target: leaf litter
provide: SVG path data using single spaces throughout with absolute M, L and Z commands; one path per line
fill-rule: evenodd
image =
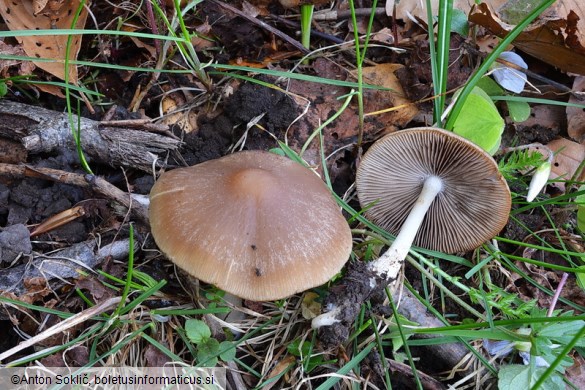
M 192 75 L 161 74 L 158 82 L 147 86 L 145 74 L 137 70 L 100 70 L 96 75 L 107 105 L 116 104 L 115 119 L 160 119 L 161 113 L 168 115 L 165 124 L 182 143 L 178 149 L 153 151 L 162 170 L 192 164 L 221 156 L 237 148 L 266 150 L 279 147 L 278 139 L 298 153 L 315 130 L 340 109 L 349 87 L 237 72 L 252 80 L 224 79 L 226 71 L 210 67 L 217 89 L 208 96 L 197 92 L 202 86 Z M 91 212 L 60 225 L 63 215 L 76 215 L 82 204 L 100 196 L 91 186 L 82 188 L 36 178 L 7 176 L 0 171 L 0 238 L 19 230 L 18 245 L 1 243 L 3 249 L 13 250 L 6 261 L 14 263 L 0 270 L 1 288 L 9 298 L 68 312 L 84 310 L 82 297 L 73 293 L 76 288 L 94 304 L 109 303 L 123 284 L 82 267 L 68 259 L 83 260 L 88 268 L 104 271 L 119 280 L 124 279 L 128 244 L 127 210 L 109 201 L 95 203 Z M 238 348 L 237 357 L 255 371 L 245 371 L 234 362 L 219 362 L 235 370 L 233 380 L 251 388 L 272 379 L 278 388 L 293 387 L 308 380 L 315 386 L 323 382 L 312 376 L 331 375 L 360 352 L 349 345 L 323 351 L 323 344 L 314 343 L 308 357 L 293 355 L 285 347 L 289 342 L 310 340 L 313 336 L 307 320 L 327 291 L 344 287 L 335 284 L 316 290 L 318 297 L 306 302 L 300 294 L 283 302 L 247 303 L 239 308 L 246 316 L 232 325 L 209 313 L 202 317 L 214 331 L 212 336 L 249 337 Z M 386 4 L 386 14 L 377 14 L 373 33 L 379 46 L 371 49 L 364 72 L 364 82 L 385 89 L 364 89 L 365 147 L 386 133 L 431 122 L 431 103 L 421 101 L 432 94 L 425 16 L 417 7 L 418 2 L 401 0 L 394 11 L 391 1 Z M 227 64 L 248 65 L 273 72 L 290 70 L 300 58 L 299 49 L 269 32 L 249 19 L 270 23 L 295 40 L 295 30 L 275 17 L 294 16 L 295 10 L 284 11 L 277 2 L 253 2 L 238 8 L 251 19 L 236 15 L 210 1 L 199 4 L 198 13 L 188 16 L 189 28 L 199 33 L 192 42 L 205 59 Z M 564 1 L 532 27 L 514 46 L 531 68 L 579 92 L 579 79 L 566 72 L 581 73 L 583 32 L 583 10 L 579 2 Z M 505 116 L 504 147 L 526 142 L 541 142 L 556 151 L 553 174 L 566 178 L 579 174 L 584 156 L 580 110 L 547 105 L 532 105 L 532 116 L 519 124 Z M 220 292 L 195 280 L 187 282 L 156 252 L 146 224 L 137 226 L 136 269 L 142 290 L 163 279 L 169 283 L 141 304 L 141 308 L 190 309 L 225 305 Z M 322 130 L 323 151 L 317 136 L 302 155 L 312 167 L 319 167 L 323 153 L 334 189 L 341 197 L 353 183 L 357 161 L 354 148 L 359 126 L 357 105 L 352 102 L 339 118 Z M 135 66 L 154 60 L 158 56 L 151 40 L 85 36 L 75 35 L 69 57 Z M 10 28 L 69 29 L 80 1 L 30 1 L 15 6 L 0 3 L 0 12 Z M 58 62 L 35 62 L 36 66 L 58 79 L 65 79 L 64 50 L 67 35 L 17 38 L 2 49 L 3 53 L 54 59 Z M 324 54 L 297 68 L 295 72 L 340 81 L 355 81 L 352 50 L 342 46 L 325 50 Z M 160 332 L 149 334 L 188 362 L 194 362 L 194 348 L 179 336 L 185 320 L 177 316 L 160 317 L 133 310 L 135 324 L 155 323 Z M 127 193 L 147 194 L 153 182 L 152 173 L 129 165 L 122 171 L 96 159 L 92 161 L 100 175 Z M 21 342 L 12 325 L 20 323 L 29 335 L 37 332 L 39 322 L 50 317 L 49 325 L 59 323 L 55 316 L 5 305 L 0 328 L 10 335 L 0 348 L 5 351 Z M 488 41 L 510 27 L 502 18 L 503 1 L 471 10 L 472 2 L 456 2 L 479 26 L 478 39 Z M 479 59 L 466 48 L 470 40 L 453 36 L 450 54 L 449 90 L 464 84 Z M 58 157 L 38 153 L 18 154 L 14 162 L 81 174 L 74 150 L 66 147 L 51 152 Z M 120 15 L 125 31 L 153 32 L 145 10 L 93 4 L 82 9 L 76 28 L 83 28 L 89 10 L 109 10 L 109 15 Z M 517 217 L 526 226 L 508 224 L 503 237 L 533 243 L 530 231 L 554 229 L 544 212 L 535 209 Z M 543 235 L 555 248 L 574 241 L 574 250 L 582 252 L 581 236 L 570 226 L 575 215 L 548 206 L 563 241 L 553 234 Z M 330 45 L 330 37 L 350 41 L 353 33 L 347 20 L 313 22 L 323 37 L 313 40 L 314 47 Z M 130 342 L 126 352 L 145 351 L 141 358 L 111 357 L 116 363 L 161 364 L 168 356 L 148 342 Z M 379 355 L 371 354 L 362 364 L 371 377 L 355 376 L 341 383 L 343 388 L 368 380 L 384 388 L 384 369 Z M 49 355 L 44 364 L 85 364 L 88 360 L 87 344 L 80 343 L 65 354 Z M 518 263 L 540 285 L 554 291 L 560 279 L 559 272 Z M 526 251 L 516 244 L 500 245 L 507 252 L 564 266 L 568 265 L 564 257 L 549 258 L 546 251 Z M 50 79 L 25 61 L 3 61 L 1 68 L 4 75 L 35 73 Z M 522 298 L 536 298 L 541 306 L 551 305 L 550 296 L 527 282 L 516 288 Z M 437 359 L 429 359 L 426 349 L 412 348 L 421 359 L 416 369 L 439 378 Z M 133 331 L 132 325 L 125 323 L 100 343 L 97 353 L 106 355 L 118 336 Z M 583 305 L 583 290 L 571 279 L 561 295 L 577 305 Z M 355 255 L 365 259 L 380 248 L 358 234 Z M 461 322 L 470 315 L 448 299 L 443 309 Z M 149 88 L 138 113 L 132 113 L 131 96 L 143 88 Z M 70 66 L 70 82 L 86 81 L 89 68 Z M 503 273 L 497 283 L 512 290 L 521 278 Z M 41 104 L 51 107 L 64 105 L 41 92 Z M 18 130 L 0 132 L 0 139 L 21 140 Z M 419 275 L 408 267 L 407 276 L 417 287 L 424 287 Z M 30 232 L 43 221 L 48 228 L 42 235 L 31 239 Z M 97 26 L 107 26 L 110 21 L 103 12 L 95 12 Z M 73 336 L 96 324 L 90 321 L 70 329 Z M 185 68 L 184 59 L 175 54 L 169 67 Z M 42 341 L 45 347 L 66 342 L 58 336 Z M 403 382 L 413 385 L 405 370 L 394 368 Z M 51 263 L 60 264 L 50 277 L 44 267 Z M 322 359 L 311 372 L 305 372 L 317 355 Z M 567 101 L 569 96 L 552 91 L 552 98 Z M 457 267 L 444 266 L 445 271 L 459 275 Z M 360 30 L 367 25 L 367 17 L 359 17 Z M 339 15 L 348 8 L 344 1 L 337 8 Z M 83 255 L 66 252 L 86 247 Z M 25 259 L 32 260 L 32 271 L 25 268 Z M 368 331 L 355 340 L 374 337 Z M 569 101 L 582 104 L 575 93 Z M 550 187 L 542 200 L 555 194 Z M 112 248 L 120 242 L 127 251 Z M 9 98 L 21 99 L 11 90 Z M 99 110 L 96 119 L 107 114 Z M 398 24 L 391 23 L 395 12 Z M 526 187 L 518 183 L 519 193 Z

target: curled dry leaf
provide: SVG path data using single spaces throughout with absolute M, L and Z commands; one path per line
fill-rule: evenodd
M 396 7 L 396 17 L 403 20 L 406 20 L 413 17 L 426 22 L 427 16 L 427 10 L 425 6 L 421 6 L 421 2 L 418 0 L 387 0 L 385 4 L 386 14 L 391 17 L 393 14 L 394 7 Z M 470 10 L 474 3 L 474 0 L 453 0 L 453 8 L 460 10 L 466 13 Z M 438 15 L 439 0 L 430 0 L 433 15 Z M 502 3 L 506 0 L 492 0 L 491 2 Z
M 56 21 L 60 18 L 61 10 L 63 6 L 69 0 L 33 0 L 33 16 L 43 15 L 49 18 L 52 28 L 56 28 Z
M 0 14 L 11 31 L 20 30 L 70 29 L 78 9 L 81 5 L 81 0 L 48 0 L 44 6 L 35 14 L 36 10 L 42 5 L 42 1 L 25 0 L 19 1 L 0 0 Z M 65 67 L 63 61 L 65 60 L 68 35 L 36 35 L 34 36 L 24 36 L 16 37 L 27 55 L 31 57 L 56 60 L 53 62 L 33 62 L 36 66 L 61 79 L 65 80 Z M 72 40 L 69 55 L 70 60 L 76 60 L 80 48 L 81 40 L 81 35 L 75 35 Z M 83 6 L 74 29 L 83 29 L 88 13 L 87 6 Z M 69 65 L 69 80 L 73 83 L 77 83 L 77 66 Z
M 585 47 L 581 44 L 584 40 L 579 31 L 579 20 L 585 18 L 585 7 L 573 1 L 571 6 L 549 10 L 547 18 L 541 18 L 526 28 L 516 39 L 513 44 L 527 53 L 566 72 L 570 72 L 585 75 Z M 468 21 L 481 25 L 499 37 L 505 37 L 515 26 L 503 22 L 485 2 L 472 8 Z
M 557 179 L 568 180 L 572 178 L 579 166 L 585 158 L 585 146 L 581 144 L 563 138 L 559 138 L 552 141 L 547 145 L 555 154 L 551 171 L 550 180 Z M 563 191 L 565 190 L 565 184 L 562 182 L 556 182 L 551 184 Z M 578 181 L 583 181 L 585 177 L 583 170 L 576 179 Z
M 189 133 L 194 132 L 198 130 L 197 117 L 197 111 L 188 108 L 180 109 L 184 104 L 184 98 L 178 94 L 174 93 L 164 97 L 161 102 L 161 109 L 164 116 L 156 123 L 172 126 L 176 126 L 184 132 Z
M 18 65 L 18 74 L 21 75 L 31 74 L 35 67 L 34 64 L 27 61 L 21 61 L 13 59 L 6 59 L 4 60 L 0 60 L 0 71 L 3 77 L 10 78 L 9 68 L 13 66 Z M 26 56 L 26 54 L 20 45 L 13 46 L 4 42 L 0 41 L 0 54 L 14 56 Z
M 303 318 L 308 319 L 312 319 L 318 316 L 321 312 L 321 305 L 318 301 L 319 295 L 313 292 L 308 292 L 304 294 L 303 300 L 301 306 L 301 311 Z
M 33 15 L 35 15 L 35 16 L 41 13 L 45 8 L 46 7 L 49 0 L 33 0 Z
M 567 107 L 566 109 L 568 133 L 571 138 L 580 143 L 584 143 L 585 139 L 585 112 L 583 109 L 576 107 Z M 575 78 L 573 85 L 572 91 L 581 94 L 585 93 L 585 76 L 579 76 Z M 582 105 L 583 101 L 574 96 L 570 96 L 569 103 L 578 104 Z

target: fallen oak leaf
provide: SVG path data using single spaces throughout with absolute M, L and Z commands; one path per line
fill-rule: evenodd
M 556 179 L 569 180 L 574 176 L 576 171 L 585 158 L 585 146 L 581 144 L 562 138 L 558 138 L 548 143 L 548 147 L 555 153 L 551 171 L 550 180 Z M 551 185 L 563 191 L 565 190 L 565 182 L 555 182 L 550 184 Z M 583 181 L 585 177 L 583 170 L 576 179 L 576 181 Z
M 542 19 L 529 26 L 514 40 L 513 45 L 533 56 L 564 71 L 585 75 L 585 47 L 582 46 L 577 38 L 577 23 L 581 18 L 571 9 L 565 19 L 561 17 Z M 499 37 L 505 36 L 515 27 L 502 21 L 490 8 L 486 2 L 473 7 L 469 15 L 469 21 L 481 25 Z
M 580 143 L 585 142 L 585 113 L 583 109 L 578 107 L 567 106 L 566 110 L 567 122 L 567 132 L 570 137 Z M 574 79 L 572 91 L 580 93 L 585 92 L 585 76 L 579 76 Z M 582 104 L 582 101 L 572 94 L 569 99 L 569 103 L 578 104 Z
M 0 0 L 0 14 L 11 31 L 24 30 L 70 29 L 77 13 L 78 8 L 82 6 L 75 28 L 80 30 L 84 27 L 88 13 L 86 6 L 82 5 L 82 0 L 71 0 L 63 2 L 60 7 L 51 9 L 52 16 L 46 16 L 42 14 L 35 15 L 35 11 L 32 0 L 23 0 L 19 2 L 6 0 Z M 65 67 L 63 63 L 65 59 L 67 50 L 68 35 L 36 35 L 34 36 L 20 36 L 16 38 L 28 56 L 39 58 L 56 60 L 52 62 L 33 61 L 36 66 L 60 79 L 65 80 Z M 81 43 L 81 35 L 73 35 L 69 55 L 70 60 L 75 60 L 79 52 Z M 76 84 L 78 77 L 76 66 L 69 64 L 69 81 Z

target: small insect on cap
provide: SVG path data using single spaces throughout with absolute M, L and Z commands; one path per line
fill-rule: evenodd
M 195 277 L 241 298 L 258 301 L 280 299 L 325 283 L 339 272 L 349 257 L 352 246 L 351 232 L 334 199 L 321 179 L 308 169 L 289 159 L 272 153 L 260 151 L 244 151 L 186 168 L 176 169 L 163 174 L 153 186 L 150 196 L 150 220 L 152 233 L 158 246 L 173 262 Z

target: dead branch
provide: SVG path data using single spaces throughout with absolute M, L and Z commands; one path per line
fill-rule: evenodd
M 78 243 L 50 255 L 36 255 L 31 262 L 14 267 L 0 270 L 0 293 L 11 293 L 18 296 L 28 293 L 24 282 L 33 278 L 41 277 L 54 289 L 63 285 L 65 279 L 75 279 L 80 277 L 79 271 L 84 270 L 89 273 L 109 256 L 119 260 L 127 258 L 129 251 L 129 239 L 117 241 L 103 247 L 96 251 L 96 244 L 94 240 Z
M 55 169 L 45 168 L 37 168 L 29 166 L 5 164 L 0 163 L 0 176 L 5 176 L 14 178 L 31 177 L 63 183 L 86 188 L 116 202 L 130 210 L 131 214 L 142 222 L 148 225 L 148 210 L 147 206 L 137 201 L 129 194 L 119 189 L 99 176 L 78 174 Z
M 118 166 L 131 167 L 146 171 L 151 171 L 154 163 L 161 168 L 166 155 L 179 147 L 180 141 L 171 137 L 128 128 L 111 126 L 102 126 L 100 122 L 73 115 L 73 123 L 79 126 L 83 152 L 90 158 L 98 162 Z M 6 100 L 1 100 L 0 105 L 0 135 L 20 141 L 29 153 L 51 152 L 63 147 L 75 152 L 76 148 L 67 114 L 49 110 L 39 107 L 27 105 Z
M 87 309 L 66 319 L 47 329 L 41 333 L 22 342 L 18 345 L 0 354 L 0 361 L 6 360 L 9 357 L 22 350 L 32 346 L 50 337 L 63 332 L 81 323 L 90 319 L 95 316 L 104 312 L 119 304 L 121 297 L 113 297 L 97 305 Z

